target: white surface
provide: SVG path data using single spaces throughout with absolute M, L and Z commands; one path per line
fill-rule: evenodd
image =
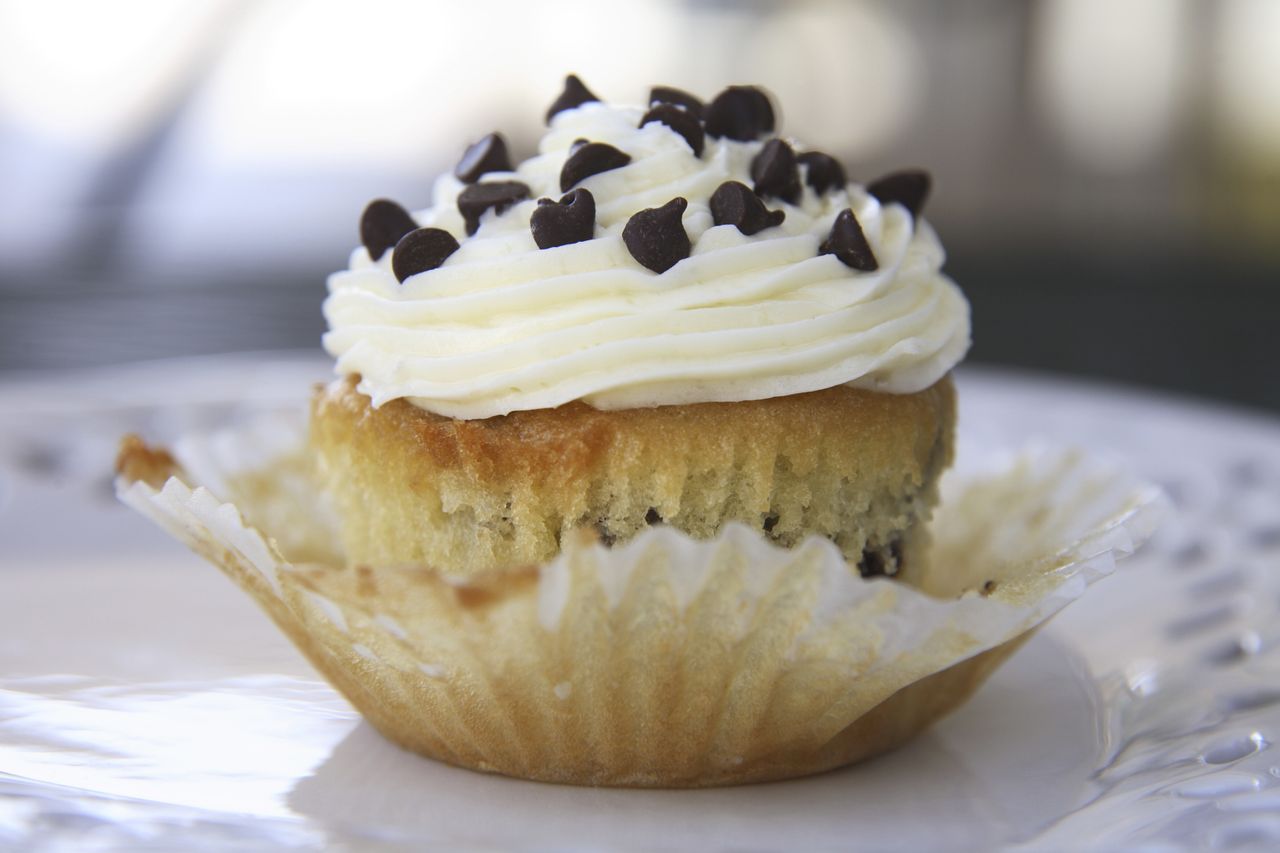
M 155 438 L 226 422 L 284 397 L 299 398 L 327 369 L 320 360 L 209 359 L 0 386 L 0 848 L 301 848 L 772 849 L 845 846 L 952 849 L 1280 844 L 1280 664 L 1273 649 L 1280 644 L 1280 423 L 1186 403 L 1030 376 L 961 374 L 963 443 L 1016 446 L 1037 437 L 1127 456 L 1142 474 L 1168 487 L 1181 512 L 1147 548 L 1052 622 L 963 709 L 896 754 L 848 770 L 783 784 L 693 792 L 574 789 L 513 781 L 446 767 L 401 752 L 381 739 L 317 677 L 244 595 L 212 569 L 114 502 L 107 487 L 114 440 L 125 429 L 142 429 Z

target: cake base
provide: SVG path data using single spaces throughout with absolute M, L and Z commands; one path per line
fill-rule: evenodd
M 936 480 L 952 459 L 956 397 L 949 377 L 916 394 L 892 395 L 845 387 L 767 400 L 601 411 L 581 403 L 472 421 L 443 418 L 398 399 L 374 409 L 350 377 L 318 391 L 313 401 L 310 440 L 320 484 L 336 505 L 345 552 L 354 565 L 424 564 L 461 578 L 545 562 L 560 552 L 564 536 L 586 527 L 608 545 L 623 543 L 653 525 L 666 524 L 701 540 L 713 537 L 729 522 L 741 523 L 790 548 L 812 533 L 830 539 L 864 576 L 895 575 L 920 550 L 921 530 L 937 500 Z

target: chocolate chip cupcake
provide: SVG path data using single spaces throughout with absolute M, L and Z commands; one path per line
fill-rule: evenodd
M 646 107 L 608 105 L 572 76 L 546 115 L 549 127 L 535 155 L 515 166 L 498 132 L 468 147 L 453 174 L 437 182 L 433 206 L 412 214 L 386 199 L 370 203 L 359 224 L 362 240 L 347 269 L 330 277 L 325 343 L 343 377 L 316 395 L 310 440 L 323 488 L 337 506 L 348 560 L 364 565 L 425 564 L 458 578 L 505 572 L 551 560 L 577 530 L 615 546 L 658 524 L 707 540 L 736 522 L 787 548 L 816 535 L 836 543 L 854 573 L 912 579 L 941 472 L 951 460 L 955 402 L 948 373 L 969 346 L 968 304 L 941 269 L 944 251 L 920 215 L 930 187 L 925 172 L 903 171 L 862 185 L 850 182 L 837 159 L 778 136 L 770 98 L 758 87 L 731 86 L 706 104 L 682 90 L 656 86 Z
M 1152 531 L 1156 496 L 1072 453 L 1034 453 L 947 490 L 928 542 L 924 533 L 952 447 L 955 395 L 947 375 L 969 343 L 966 301 L 941 271 L 942 249 L 921 216 L 929 179 L 913 171 L 855 185 L 835 159 L 776 136 L 772 102 L 755 87 L 731 87 L 706 105 L 679 89 L 655 88 L 646 107 L 609 107 L 570 77 L 537 154 L 516 167 L 497 133 L 470 146 L 427 210 L 412 214 L 385 200 L 367 207 L 349 269 L 331 277 L 326 342 L 341 376 L 314 396 L 309 424 L 270 416 L 210 438 L 189 437 L 170 454 L 127 439 L 118 462 L 120 497 L 231 576 L 380 733 L 409 750 L 467 768 L 559 783 L 687 788 L 783 779 L 841 766 L 892 749 L 964 701 L 1033 630 Z

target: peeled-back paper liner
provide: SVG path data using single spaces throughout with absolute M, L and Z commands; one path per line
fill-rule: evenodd
M 919 590 L 885 578 L 862 580 L 831 542 L 815 537 L 787 551 L 745 526 L 731 523 L 713 540 L 697 541 L 672 528 L 657 525 L 620 547 L 606 548 L 585 533 L 546 565 L 465 582 L 422 566 L 345 566 L 330 512 L 310 479 L 301 424 L 277 417 L 212 438 L 183 441 L 176 450 L 183 469 L 156 489 L 142 481 L 118 481 L 120 498 L 217 565 L 251 594 L 321 672 L 385 735 L 409 749 L 461 766 L 547 781 L 636 786 L 701 786 L 786 778 L 839 766 L 892 748 L 965 700 L 1021 640 L 1151 535 L 1162 513 L 1163 497 L 1116 466 L 1074 451 L 1039 448 L 988 460 L 980 471 L 948 474 L 933 524 L 930 559 Z

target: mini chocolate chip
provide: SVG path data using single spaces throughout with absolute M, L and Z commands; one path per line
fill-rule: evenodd
M 900 574 L 904 566 L 901 540 L 894 539 L 887 548 L 874 549 L 868 548 L 864 550 L 862 559 L 858 567 L 861 576 L 865 578 L 881 576 L 896 576 Z
M 765 516 L 762 526 L 765 533 L 771 533 L 778 523 L 780 519 L 777 513 L 770 513 Z
M 393 248 L 404 235 L 417 228 L 417 224 L 407 211 L 395 202 L 385 199 L 378 199 L 369 203 L 364 210 L 360 222 L 360 235 L 361 241 L 374 261 L 378 261 L 387 250 Z
M 914 217 L 918 217 L 931 188 L 931 178 L 928 172 L 921 170 L 904 170 L 886 175 L 868 184 L 866 189 L 883 204 L 896 203 L 902 204 Z
M 563 165 L 560 175 L 560 188 L 563 193 L 590 176 L 622 167 L 631 162 L 631 157 L 618 149 L 605 143 L 589 142 L 575 149 Z
M 873 271 L 878 269 L 878 263 L 861 227 L 851 209 L 847 208 L 838 214 L 827 239 L 820 245 L 819 254 L 832 254 L 845 265 L 860 271 Z
M 685 109 L 695 118 L 702 119 L 704 112 L 704 106 L 701 100 L 692 94 L 678 88 L 665 86 L 653 86 L 650 91 L 649 102 L 651 106 L 659 103 L 676 105 Z
M 392 269 L 398 280 L 403 283 L 409 276 L 437 268 L 454 252 L 459 248 L 459 242 L 448 232 L 439 228 L 429 227 L 412 230 L 397 242 L 392 255 Z
M 474 183 L 484 174 L 492 172 L 511 172 L 512 167 L 505 141 L 499 133 L 491 133 L 469 146 L 455 168 L 454 173 L 459 180 L 469 184 Z
M 645 518 L 645 523 L 651 526 L 663 523 L 663 518 L 656 508 L 650 507 L 646 513 Z
M 547 125 L 551 123 L 553 117 L 560 112 L 578 107 L 583 103 L 600 101 L 598 97 L 589 90 L 576 75 L 570 74 L 565 78 L 564 87 L 560 95 L 555 99 L 547 110 L 545 118 Z
M 527 185 L 516 181 L 498 181 L 473 184 L 465 188 L 457 197 L 457 206 L 465 221 L 468 235 L 473 235 L 478 229 L 481 216 L 492 207 L 496 214 L 500 214 L 513 204 L 529 197 L 531 191 Z
M 753 141 L 763 134 L 773 131 L 775 122 L 774 113 L 767 94 L 762 89 L 752 86 L 730 86 L 719 94 L 706 109 L 706 133 L 713 137 L 725 137 L 741 141 Z
M 981 594 L 984 598 L 990 595 L 997 589 L 997 582 L 994 580 L 987 580 L 982 585 L 981 590 Z
M 578 188 L 556 202 L 550 199 L 539 199 L 538 205 L 531 215 L 530 222 L 533 238 L 541 250 L 589 240 L 594 236 L 595 214 L 595 202 L 591 193 L 584 188 Z
M 797 155 L 797 161 L 807 167 L 805 181 L 814 191 L 820 195 L 830 190 L 843 188 L 847 183 L 846 173 L 840 162 L 834 158 L 822 152 L 812 151 Z
M 660 122 L 683 138 L 697 157 L 701 157 L 704 148 L 705 136 L 702 124 L 694 115 L 678 106 L 664 103 L 652 107 L 641 120 L 640 128 L 651 122 Z
M 710 199 L 710 208 L 715 225 L 735 225 L 742 234 L 750 236 L 762 230 L 779 225 L 785 219 L 785 211 L 780 210 L 772 211 L 768 210 L 761 199 L 752 190 L 742 183 L 734 181 L 727 181 L 719 186 Z
M 754 192 L 761 196 L 775 196 L 794 204 L 799 200 L 801 190 L 795 153 L 785 141 L 776 138 L 768 141 L 753 159 L 750 166 L 750 173 L 754 182 Z
M 623 231 L 623 240 L 632 256 L 641 264 L 654 272 L 663 273 L 681 260 L 688 257 L 691 251 L 691 243 L 683 227 L 682 216 L 687 207 L 687 199 L 677 196 L 661 207 L 642 210 L 633 215 L 628 221 Z
M 861 577 L 866 578 L 878 577 L 888 575 L 887 562 L 883 554 L 878 550 L 869 548 L 864 550 L 858 569 Z

